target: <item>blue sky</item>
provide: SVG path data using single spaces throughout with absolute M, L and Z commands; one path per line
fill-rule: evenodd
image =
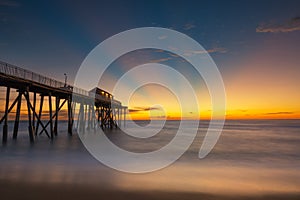
M 281 24 L 300 15 L 299 10 L 300 2 L 296 1 L 100 1 L 42 1 L 0 0 L 0 24 L 1 28 L 0 43 L 0 59 L 15 64 L 19 64 L 40 72 L 45 72 L 62 79 L 65 72 L 72 74 L 80 65 L 84 57 L 99 43 L 110 36 L 128 29 L 147 26 L 156 26 L 170 28 L 180 31 L 194 38 L 207 49 L 220 48 L 226 49 L 228 53 L 224 54 L 216 52 L 212 55 L 216 62 L 222 66 L 231 67 L 232 60 L 236 61 L 241 57 L 245 56 L 256 48 L 267 37 L 271 34 L 257 34 L 255 30 L 260 24 L 267 23 Z M 289 37 L 299 37 L 299 31 L 297 34 L 289 33 Z

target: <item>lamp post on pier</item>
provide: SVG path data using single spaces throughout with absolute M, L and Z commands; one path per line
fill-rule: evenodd
M 67 75 L 68 74 L 64 73 L 65 79 L 64 87 L 67 87 Z

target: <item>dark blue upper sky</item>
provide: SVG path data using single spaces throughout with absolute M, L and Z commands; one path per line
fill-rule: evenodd
M 290 47 L 294 45 L 297 50 L 300 42 L 299 31 L 284 31 L 284 28 L 288 29 L 292 20 L 300 16 L 300 1 L 294 1 L 72 1 L 62 0 L 56 1 L 0 0 L 0 60 L 23 66 L 27 68 L 62 80 L 65 72 L 69 74 L 71 80 L 84 58 L 94 47 L 107 38 L 119 32 L 138 27 L 155 26 L 171 28 L 184 33 L 195 39 L 205 48 L 214 51 L 211 55 L 224 73 L 228 70 L 234 70 L 243 59 L 259 49 L 264 42 L 273 38 L 284 43 L 290 43 Z M 275 29 L 283 25 L 283 31 L 267 31 L 268 27 Z M 257 31 L 258 26 L 264 26 L 261 31 Z M 291 26 L 299 26 L 299 20 Z

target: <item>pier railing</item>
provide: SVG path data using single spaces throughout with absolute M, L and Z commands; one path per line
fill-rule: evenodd
M 0 61 L 0 72 L 7 75 L 27 80 L 41 84 L 57 88 L 60 88 L 65 86 L 65 84 L 59 81 L 46 77 L 36 73 L 10 64 Z
M 93 97 L 99 100 L 106 101 L 110 101 L 115 104 L 120 105 L 122 104 L 119 101 L 102 96 L 98 94 L 93 94 L 88 91 L 85 90 L 80 88 L 71 86 L 59 81 L 50 78 L 36 73 L 29 70 L 24 69 L 17 66 L 0 61 L 0 73 L 10 76 L 15 77 L 29 81 L 56 88 L 69 90 L 76 94 L 77 94 L 93 98 Z

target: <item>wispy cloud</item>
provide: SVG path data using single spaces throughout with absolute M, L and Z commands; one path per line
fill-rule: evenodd
M 135 107 L 131 109 L 128 109 L 129 112 L 132 113 L 140 112 L 144 111 L 159 110 L 161 109 L 157 107 Z
M 217 48 L 214 48 L 206 50 L 185 50 L 185 51 L 184 55 L 189 56 L 191 56 L 197 54 L 211 53 L 215 53 L 217 52 L 222 53 L 226 53 L 227 51 L 227 49 L 219 47 L 215 47 Z
M 289 20 L 284 23 L 280 24 L 276 23 L 267 23 L 261 24 L 256 28 L 256 32 L 262 33 L 266 33 L 268 32 L 272 33 L 287 32 L 299 31 L 300 29 L 300 17 L 296 17 Z
M 148 62 L 155 63 L 159 63 L 167 61 L 173 59 L 170 57 L 165 57 L 167 58 L 163 58 L 151 60 Z
M 19 7 L 21 4 L 15 1 L 11 0 L 0 0 L 0 6 L 16 7 Z
M 191 56 L 199 54 L 212 53 L 226 53 L 228 50 L 225 48 L 220 47 L 216 47 L 211 49 L 205 50 L 183 50 L 183 55 L 186 56 Z M 155 59 L 150 60 L 149 62 L 154 63 L 160 63 L 168 61 L 180 57 L 179 55 L 172 53 L 168 53 L 169 56 L 163 58 Z M 163 52 L 167 52 L 163 50 L 156 50 L 156 52 L 160 53 Z M 177 50 L 176 48 L 170 47 L 168 48 L 171 50 Z
M 193 23 L 189 23 L 185 24 L 183 28 L 184 30 L 188 30 L 192 29 L 196 27 Z
M 294 114 L 294 112 L 268 112 L 270 113 L 265 113 L 265 115 L 285 115 Z

